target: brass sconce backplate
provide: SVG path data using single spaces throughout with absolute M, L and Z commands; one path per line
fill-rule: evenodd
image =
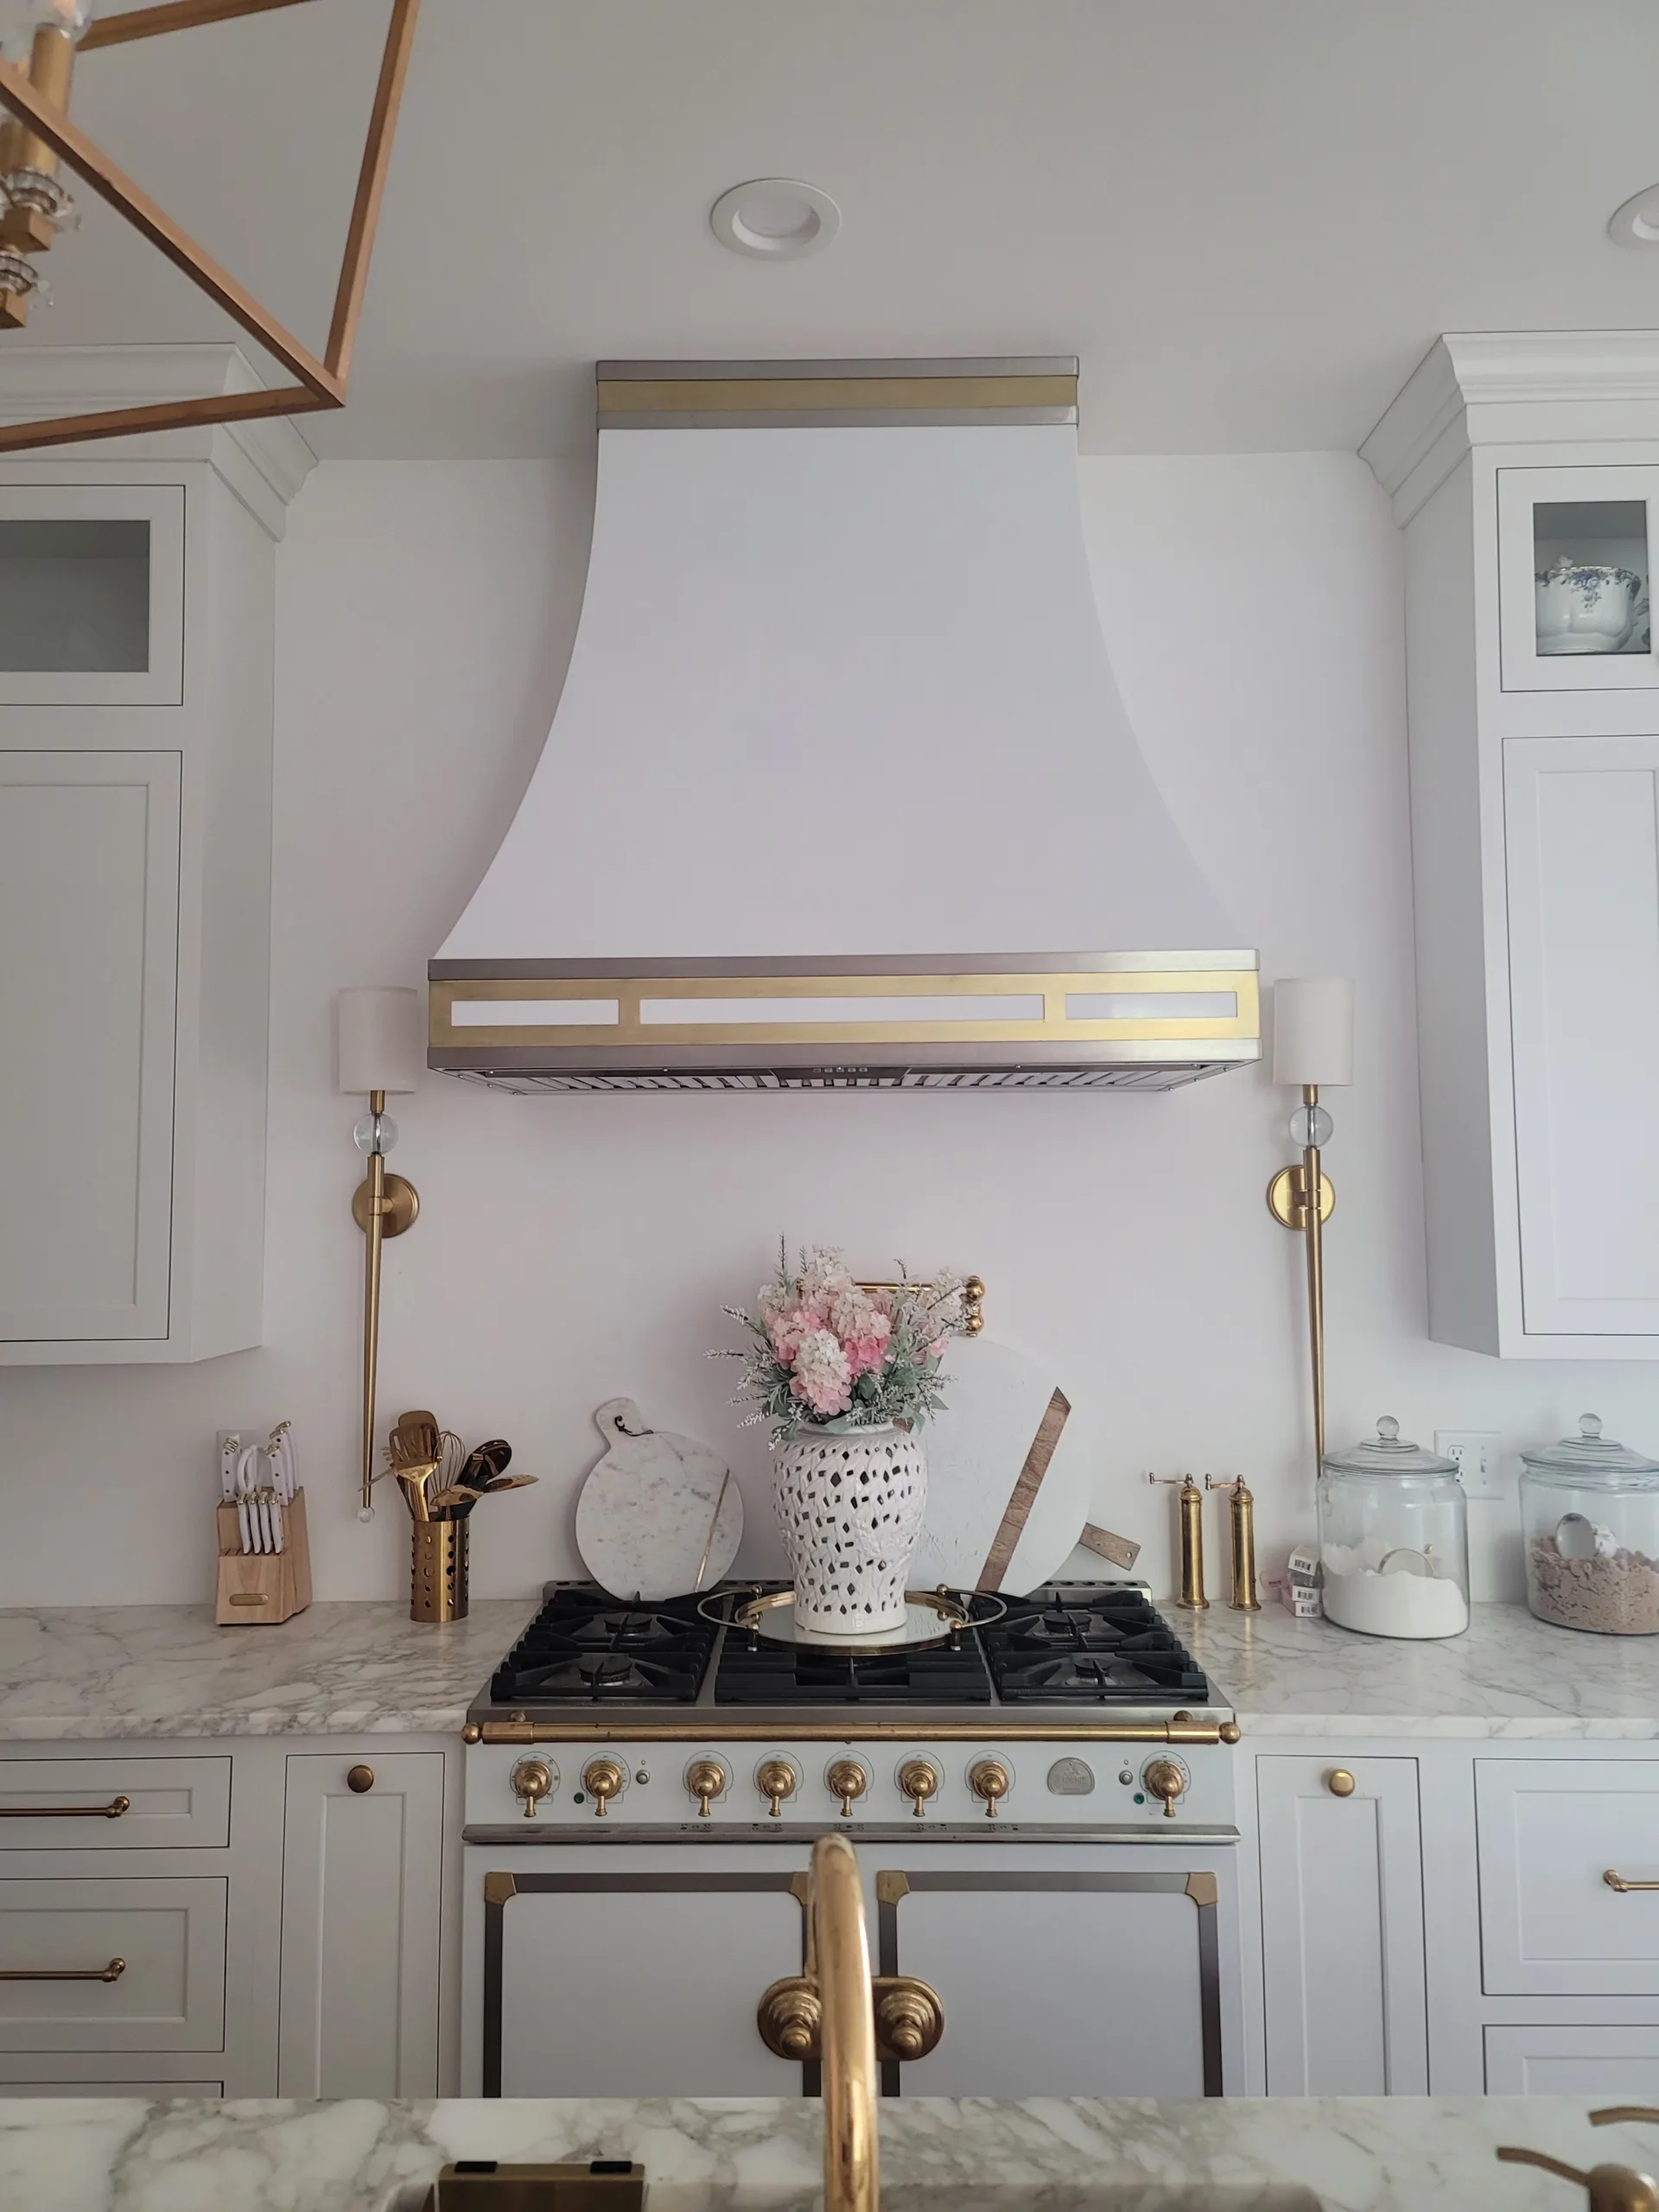
M 419 1215 L 419 1200 L 416 1190 L 406 1179 L 390 1172 L 385 1174 L 382 1234 L 385 1237 L 397 1237 L 413 1225 Z M 352 1199 L 352 1216 L 359 1230 L 366 1234 L 372 1219 L 372 1183 L 366 1178 L 357 1188 Z
M 1281 1168 L 1272 1179 L 1267 1189 L 1267 1204 L 1275 1220 L 1284 1228 L 1299 1230 L 1305 1227 L 1304 1172 L 1300 1164 Z M 1334 1188 L 1329 1179 L 1320 1173 L 1320 1222 L 1328 1221 L 1333 1213 L 1336 1201 Z

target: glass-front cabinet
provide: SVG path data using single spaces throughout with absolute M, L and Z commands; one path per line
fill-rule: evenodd
M 181 486 L 77 485 L 0 486 L 0 706 L 68 706 L 178 705 L 182 703 L 184 492 Z
M 1659 513 L 1659 467 L 1612 466 L 1580 467 L 1503 467 L 1497 471 L 1502 684 L 1505 692 L 1659 689 L 1659 657 L 1656 657 L 1650 606 L 1650 540 Z

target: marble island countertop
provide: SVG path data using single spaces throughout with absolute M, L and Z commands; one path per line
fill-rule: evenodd
M 374 2212 L 414 2203 L 443 2163 L 464 2157 L 540 2162 L 632 2156 L 647 2170 L 646 2212 L 810 2212 L 821 2183 L 820 2107 L 804 2101 L 461 2101 L 416 2104 L 0 2100 L 0 2202 L 14 2212 Z M 1499 2143 L 1543 2149 L 1580 2169 L 1604 2160 L 1649 2171 L 1659 2159 L 1659 2129 L 1589 2127 L 1583 2099 L 963 2101 L 907 2098 L 881 2109 L 882 2203 L 892 2212 L 1010 2212 L 1040 2204 L 1041 2212 L 1175 2212 L 1182 2205 L 1267 2212 L 1313 2197 L 1324 2212 L 1423 2212 L 1432 2205 L 1485 2212 L 1577 2212 L 1584 2199 L 1537 2169 L 1497 2163 Z
M 405 1604 L 318 1602 L 289 1622 L 271 1627 L 215 1627 L 212 1606 L 160 1605 L 0 1610 L 0 1739 L 41 1742 L 391 1732 L 458 1735 L 466 1713 L 535 1609 L 536 1599 L 475 1602 L 467 1619 L 438 1626 L 412 1623 Z
M 1166 1604 L 1160 1608 L 1236 1713 L 1247 1742 L 1268 1736 L 1325 1737 L 1336 1728 L 1345 1737 L 1630 1739 L 1659 1738 L 1659 1637 L 1610 1637 L 1555 1628 L 1535 1619 L 1522 1605 L 1477 1604 L 1467 1632 L 1454 1637 L 1413 1642 L 1366 1636 L 1322 1620 L 1298 1620 L 1275 1603 L 1254 1614 L 1238 1614 L 1216 1605 L 1200 1615 Z

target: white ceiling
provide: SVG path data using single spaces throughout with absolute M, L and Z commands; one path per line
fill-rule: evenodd
M 425 0 L 346 415 L 307 425 L 320 451 L 364 455 L 529 455 L 578 448 L 589 435 L 595 358 L 1078 352 L 1085 449 L 1114 452 L 1352 448 L 1440 329 L 1659 327 L 1659 254 L 1621 251 L 1604 234 L 1613 207 L 1659 176 L 1659 10 L 1651 0 Z M 83 58 L 75 113 L 146 186 L 312 342 L 321 341 L 385 17 L 384 0 L 313 0 L 313 5 Z M 37 311 L 33 340 L 60 344 L 220 336 L 220 316 L 99 208 L 53 255 L 54 306 Z M 715 245 L 706 211 L 724 187 L 767 172 L 806 177 L 841 201 L 845 226 L 831 251 L 798 263 L 746 261 Z

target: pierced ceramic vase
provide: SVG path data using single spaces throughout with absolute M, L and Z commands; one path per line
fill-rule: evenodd
M 797 1440 L 782 1450 L 773 1498 L 793 1577 L 796 1622 L 814 1633 L 863 1637 L 901 1629 L 906 1619 L 905 1595 L 909 1562 L 921 1530 L 926 1492 L 925 1456 L 914 1435 L 890 1425 L 842 1433 L 821 1433 Z

